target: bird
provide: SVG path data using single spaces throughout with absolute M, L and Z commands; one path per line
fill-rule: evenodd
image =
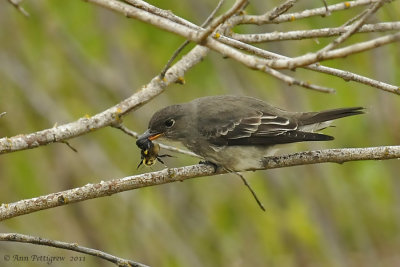
M 339 108 L 314 112 L 293 112 L 272 106 L 262 100 L 247 96 L 220 95 L 218 96 L 208 96 L 195 99 L 190 102 L 168 106 L 154 113 L 148 124 L 148 129 L 137 139 L 137 145 L 149 142 L 161 138 L 182 143 L 185 147 L 203 158 L 206 162 L 230 171 L 237 172 L 262 168 L 264 158 L 273 155 L 278 145 L 308 141 L 325 141 L 334 140 L 333 136 L 317 132 L 330 126 L 332 120 L 364 113 L 364 107 Z

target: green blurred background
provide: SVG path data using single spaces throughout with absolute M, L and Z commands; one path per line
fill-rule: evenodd
M 0 232 L 16 232 L 76 243 L 154 266 L 400 266 L 400 199 L 399 160 L 314 165 L 271 170 L 245 174 L 267 209 L 265 213 L 261 211 L 241 181 L 232 174 L 194 179 L 183 182 L 141 189 L 43 211 L 7 220 L 0 224 Z M 0 119 L 0 136 L 12 136 L 36 131 L 76 120 L 86 114 L 93 115 L 119 102 L 137 91 L 159 73 L 173 52 L 185 39 L 83 1 L 24 1 L 24 7 L 30 14 L 28 20 L 3 0 L 0 4 L 0 111 L 8 114 Z M 144 131 L 153 112 L 161 107 L 207 95 L 234 94 L 254 96 L 286 109 L 300 111 L 352 106 L 368 107 L 368 114 L 339 120 L 335 127 L 324 132 L 335 136 L 336 140 L 330 142 L 293 145 L 281 153 L 311 149 L 397 145 L 400 139 L 400 97 L 370 87 L 337 78 L 300 69 L 288 73 L 300 79 L 337 89 L 337 94 L 324 94 L 285 84 L 265 74 L 251 70 L 213 51 L 205 59 L 186 74 L 186 85 L 173 85 L 150 103 L 125 117 L 124 124 L 137 132 Z M 63 144 L 54 144 L 32 150 L 0 155 L 0 203 L 7 203 L 111 179 L 161 169 L 163 165 L 135 170 L 141 156 L 133 139 L 114 128 L 106 128 L 69 141 L 80 152 L 76 153 Z M 400 85 L 400 49 L 398 43 L 364 53 L 324 63 L 394 84 Z M 334 13 L 326 18 L 318 17 L 277 25 L 237 27 L 237 32 L 261 32 L 338 26 L 357 14 L 362 7 Z M 3 255 L 83 256 L 77 253 L 39 246 L 1 242 L 0 247 L 0 266 L 43 266 L 47 263 L 3 261 Z M 216 5 L 216 1 L 177 0 L 163 1 L 159 0 L 152 3 L 198 24 L 202 22 Z M 269 50 L 291 56 L 317 50 L 333 39 L 326 39 L 267 43 L 259 46 Z M 396 1 L 382 8 L 371 22 L 396 20 L 400 11 L 400 3 Z M 51 266 L 113 266 L 90 256 L 84 256 L 85 261 L 54 263 Z M 254 14 L 270 9 L 281 1 L 251 1 L 248 12 Z M 175 158 L 165 159 L 169 167 L 195 164 L 198 160 L 177 154 Z M 291 11 L 321 6 L 323 1 L 300 1 Z M 348 43 L 369 39 L 382 34 L 371 33 L 354 36 Z M 223 10 L 227 10 L 234 1 L 227 1 Z M 331 4 L 339 1 L 326 1 Z

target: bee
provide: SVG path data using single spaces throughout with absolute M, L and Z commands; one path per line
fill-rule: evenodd
M 141 160 L 137 167 L 138 169 L 142 164 L 149 167 L 155 164 L 156 160 L 163 164 L 165 164 L 164 163 L 161 158 L 164 157 L 171 157 L 173 156 L 167 154 L 161 155 L 159 155 L 160 148 L 159 144 L 154 144 L 151 140 L 145 139 L 144 141 L 137 143 L 138 146 L 141 150 Z

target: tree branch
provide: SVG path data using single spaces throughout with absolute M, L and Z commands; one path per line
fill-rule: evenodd
M 267 60 L 244 54 L 229 46 L 217 41 L 211 37 L 203 38 L 204 33 L 208 31 L 198 26 L 199 30 L 195 30 L 191 29 L 162 17 L 157 16 L 150 13 L 125 4 L 125 3 L 106 0 L 88 0 L 88 1 L 105 7 L 124 14 L 128 17 L 134 18 L 151 24 L 160 28 L 182 36 L 193 42 L 199 43 L 212 49 L 245 65 L 250 68 L 259 70 L 269 74 L 276 74 L 272 76 L 282 79 L 282 80 L 290 85 L 295 84 L 310 89 L 327 92 L 331 92 L 331 89 L 313 85 L 307 82 L 299 81 L 292 78 L 290 79 L 283 79 L 281 78 L 287 75 L 277 75 L 278 71 L 270 71 L 264 66 L 271 62 Z M 244 4 L 241 2 L 237 2 L 238 4 L 227 14 L 231 14 Z
M 88 116 L 73 122 L 25 135 L 18 135 L 10 138 L 6 137 L 0 139 L 0 154 L 18 151 L 32 148 L 66 140 L 75 137 L 115 124 L 120 124 L 122 116 L 146 103 L 156 96 L 162 93 L 167 86 L 181 78 L 188 70 L 201 61 L 203 57 L 207 54 L 208 49 L 201 46 L 197 46 L 181 59 L 172 67 L 168 70 L 164 79 L 160 80 L 158 76 L 152 79 L 150 83 L 145 86 L 139 91 L 116 105 L 106 110 L 91 117 Z
M 172 63 L 181 52 L 181 51 L 191 42 L 187 40 L 181 44 L 174 52 L 173 54 L 164 67 L 160 74 L 160 79 L 164 78 L 166 72 L 170 67 Z M 219 1 L 216 7 L 202 24 L 200 27 L 204 27 L 208 25 L 214 18 L 214 17 L 221 7 L 225 0 L 219 0 Z
M 151 186 L 175 182 L 198 177 L 210 176 L 227 172 L 220 167 L 215 173 L 215 168 L 209 165 L 199 164 L 177 168 L 168 168 L 160 171 L 148 173 L 100 182 L 95 184 L 88 184 L 82 187 L 72 189 L 60 192 L 50 194 L 30 199 L 22 200 L 12 203 L 0 205 L 0 221 L 37 211 L 100 197 L 109 196 L 121 192 Z M 336 163 L 342 163 L 350 161 L 369 160 L 377 160 L 400 159 L 400 146 L 383 146 L 381 147 L 353 148 L 319 150 L 302 152 L 280 156 L 268 157 L 264 159 L 264 167 L 258 170 L 269 169 L 311 164 L 331 162 Z
M 121 258 L 115 256 L 102 251 L 86 247 L 80 246 L 75 243 L 69 243 L 55 240 L 45 239 L 44 238 L 27 235 L 16 233 L 0 233 L 0 241 L 7 241 L 24 243 L 28 243 L 58 248 L 74 251 L 82 253 L 89 255 L 95 256 L 113 263 L 121 267 L 146 267 L 148 266 L 134 261 Z
M 236 18 L 237 19 L 236 23 L 241 24 L 254 24 L 258 25 L 267 24 L 273 24 L 285 22 L 292 22 L 300 19 L 307 18 L 315 16 L 324 16 L 327 14 L 325 5 L 324 7 L 306 10 L 300 12 L 284 14 L 272 20 L 270 20 L 268 16 L 262 15 L 248 15 Z M 329 6 L 327 7 L 330 13 L 364 5 L 368 5 L 372 3 L 377 2 L 377 0 L 356 0 L 352 1 L 347 1 Z
M 351 72 L 333 68 L 324 66 L 317 63 L 301 67 L 315 71 L 332 75 L 343 79 L 346 81 L 351 81 L 358 82 L 364 84 L 395 94 L 400 95 L 400 87 L 379 81 L 360 75 Z M 220 36 L 218 39 L 222 42 L 226 44 L 267 59 L 284 59 L 289 60 L 292 58 L 268 51 L 237 41 L 238 40 L 228 38 L 224 36 Z
M 177 16 L 170 11 L 161 9 L 146 2 L 141 0 L 124 0 L 124 1 L 137 8 L 145 11 L 158 16 L 169 20 L 188 27 L 192 29 L 197 29 L 198 27 L 197 25 L 190 22 L 178 16 Z
M 213 38 L 209 37 L 202 44 L 220 53 L 225 56 L 232 58 L 248 67 L 266 72 L 267 68 L 265 66 L 272 68 L 282 69 L 286 68 L 291 69 L 311 64 L 327 58 L 335 58 L 341 56 L 347 56 L 343 52 L 335 54 L 336 50 L 330 51 L 322 57 L 318 53 L 309 54 L 295 58 L 282 58 L 268 60 L 244 54 L 231 47 L 241 48 L 246 47 L 250 50 L 259 50 L 264 51 L 263 54 L 275 54 L 270 52 L 253 47 L 217 33 Z M 122 3 L 111 0 L 87 0 L 104 7 L 124 14 L 127 16 L 149 23 L 157 27 L 182 36 L 191 41 L 195 42 L 199 42 L 204 29 L 200 27 L 190 28 L 161 17 Z M 334 71 L 320 68 L 318 71 L 324 72 L 330 74 L 336 74 L 345 75 L 347 80 L 351 80 L 364 83 L 393 93 L 400 94 L 399 87 L 381 82 L 358 75 L 345 71 Z M 348 8 L 359 5 L 374 3 L 375 1 L 358 0 L 350 2 L 345 2 L 339 6 Z M 244 16 L 236 16 L 229 20 L 230 28 L 241 21 L 236 18 L 240 18 Z M 322 10 L 325 15 L 326 9 L 321 7 L 321 10 L 313 11 L 304 14 L 318 14 Z M 328 7 L 330 11 L 341 10 L 338 5 Z M 318 87 L 305 82 L 299 81 L 297 84 L 302 86 L 309 85 L 313 87 Z M 397 36 L 386 37 L 390 42 L 397 41 Z M 348 46 L 351 48 L 347 51 L 351 54 L 356 52 L 355 46 Z M 367 49 L 371 49 L 380 43 L 378 42 Z M 305 16 L 302 12 L 300 16 Z M 282 14 L 279 18 L 286 15 Z M 283 81 L 287 82 L 288 78 Z M 279 78 L 279 75 L 274 76 Z M 309 68 L 313 70 L 316 68 Z
M 317 52 L 318 55 L 322 56 L 327 52 L 338 46 L 338 45 L 342 43 L 346 40 L 358 30 L 365 22 L 371 15 L 378 11 L 378 9 L 382 7 L 387 1 L 388 0 L 379 0 L 375 3 L 370 5 L 370 7 L 365 10 L 365 13 L 363 12 L 359 19 L 352 25 L 351 25 L 345 33 L 341 34 L 338 38 L 334 40 L 326 46 Z M 346 24 L 342 26 L 346 26 Z
M 29 17 L 29 13 L 22 7 L 20 5 L 22 1 L 23 0 L 8 0 L 8 2 L 12 5 L 21 13 L 26 17 Z
M 201 44 L 209 37 L 212 32 L 214 32 L 217 27 L 224 23 L 230 18 L 233 16 L 240 10 L 245 6 L 248 1 L 246 0 L 237 0 L 230 10 L 229 10 L 224 14 L 218 17 L 218 18 L 211 22 L 202 34 L 199 43 Z
M 298 80 L 288 75 L 286 75 L 276 70 L 260 64 L 261 65 L 257 65 L 257 69 L 261 70 L 285 82 L 290 86 L 292 85 L 296 85 L 301 86 L 305 88 L 310 89 L 321 92 L 328 93 L 332 93 L 337 92 L 332 88 L 331 88 L 315 85 L 308 82 L 303 82 L 305 81 Z
M 263 19 L 266 21 L 271 21 L 275 19 L 289 10 L 297 1 L 298 0 L 286 0 L 285 2 L 280 5 L 275 7 L 274 9 L 269 12 L 265 13 L 262 17 L 266 17 Z
M 246 43 L 259 43 L 276 41 L 297 40 L 315 38 L 330 37 L 339 35 L 349 30 L 350 26 L 346 26 L 344 27 L 326 28 L 307 30 L 303 30 L 283 32 L 276 32 L 256 34 L 242 34 L 232 33 L 230 37 L 236 40 Z M 359 28 L 356 33 L 382 32 L 396 30 L 400 30 L 400 22 L 384 22 L 382 23 L 370 24 L 366 24 Z
M 400 41 L 400 33 L 395 33 L 363 42 L 357 43 L 346 47 L 328 51 L 321 53 L 317 52 L 304 55 L 286 60 L 281 59 L 270 61 L 265 61 L 266 65 L 272 68 L 283 69 L 293 69 L 299 67 L 304 66 L 315 63 L 320 61 L 329 59 L 345 57 L 349 55 L 354 54 L 368 50 L 391 43 Z

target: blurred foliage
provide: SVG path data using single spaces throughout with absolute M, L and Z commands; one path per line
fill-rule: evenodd
M 0 226 L 1 232 L 17 232 L 78 243 L 153 266 L 400 266 L 400 186 L 398 160 L 315 165 L 245 173 L 267 209 L 266 213 L 261 212 L 240 179 L 232 175 L 209 177 L 138 190 L 30 214 L 5 221 Z M 35 131 L 76 120 L 86 114 L 93 115 L 117 103 L 137 91 L 159 73 L 173 52 L 184 40 L 179 37 L 83 1 L 24 1 L 24 7 L 30 14 L 28 20 L 3 0 L 0 5 L 0 111 L 8 114 L 0 119 L 0 136 L 11 136 Z M 139 132 L 144 131 L 153 112 L 163 106 L 208 95 L 227 94 L 240 94 L 253 96 L 290 110 L 316 110 L 346 106 L 364 106 L 369 109 L 366 115 L 344 119 L 325 132 L 336 137 L 333 142 L 293 145 L 283 152 L 320 148 L 376 146 L 398 144 L 400 137 L 400 97 L 359 84 L 346 82 L 341 79 L 300 69 L 289 73 L 303 80 L 336 88 L 338 94 L 328 95 L 288 86 L 262 73 L 251 70 L 212 51 L 202 62 L 187 73 L 185 85 L 172 85 L 161 95 L 123 120 L 127 127 Z M 32 150 L 0 155 L 0 202 L 6 203 L 81 186 L 92 183 L 163 168 L 161 164 L 151 169 L 136 169 L 140 155 L 133 139 L 115 129 L 107 128 L 69 141 L 78 150 L 77 154 L 63 144 L 54 144 Z M 399 45 L 393 44 L 372 51 L 324 63 L 329 66 L 340 68 L 394 84 L 400 84 Z M 279 25 L 241 26 L 235 31 L 258 32 L 339 26 L 363 9 L 356 8 L 335 13 L 328 17 L 317 17 Z M 152 3 L 199 24 L 204 20 L 216 5 L 216 1 L 157 1 Z M 0 266 L 17 266 L 14 262 L 3 262 L 3 255 L 19 255 L 82 256 L 72 252 L 24 244 L 0 243 Z M 259 46 L 275 52 L 293 56 L 319 49 L 333 39 L 325 39 L 268 43 Z M 395 2 L 380 10 L 375 21 L 398 20 L 400 5 Z M 69 262 L 70 258 L 56 266 L 113 266 L 86 255 L 83 262 Z M 261 10 L 268 10 L 281 1 L 252 1 L 247 12 L 257 14 Z M 196 163 L 195 159 L 176 154 L 176 158 L 166 159 L 169 167 Z M 322 1 L 300 1 L 291 11 L 320 6 Z M 349 43 L 365 40 L 379 34 L 361 34 L 350 39 Z M 41 262 L 19 262 L 18 266 L 43 266 Z M 227 1 L 223 9 L 227 10 L 233 1 Z

